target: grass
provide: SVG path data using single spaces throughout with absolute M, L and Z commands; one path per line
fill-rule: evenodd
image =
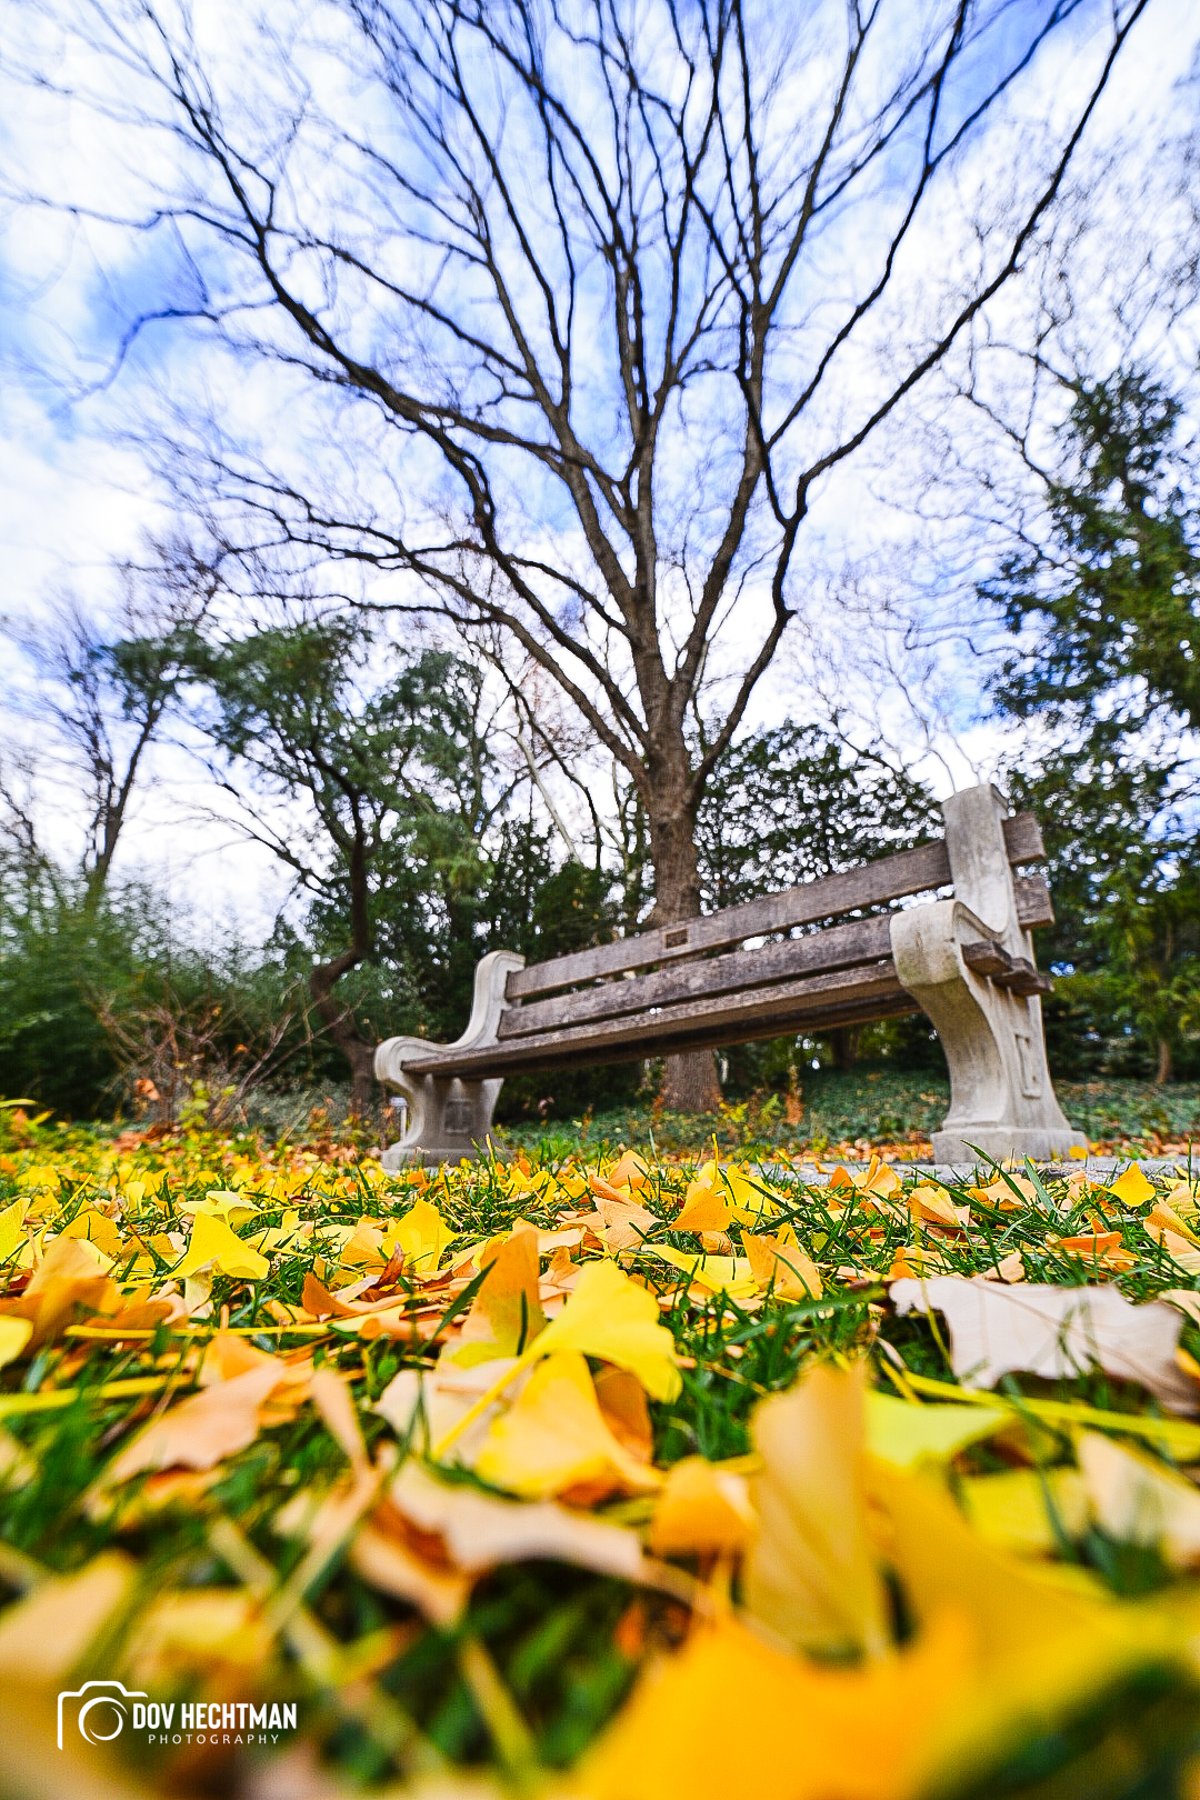
M 882 1064 L 843 1072 L 828 1069 L 808 1072 L 801 1087 L 799 1117 L 783 1093 L 760 1094 L 730 1102 L 717 1114 L 702 1117 L 673 1115 L 651 1106 L 602 1110 L 582 1118 L 505 1124 L 497 1135 L 501 1145 L 560 1156 L 621 1144 L 653 1142 L 663 1153 L 693 1152 L 697 1144 L 716 1142 L 724 1153 L 751 1154 L 757 1152 L 868 1154 L 871 1146 L 888 1145 L 898 1155 L 928 1154 L 930 1134 L 942 1123 L 949 1106 L 949 1081 L 936 1070 L 904 1071 Z M 1160 1087 L 1147 1081 L 1112 1079 L 1056 1083 L 1060 1103 L 1071 1124 L 1084 1131 L 1098 1151 L 1130 1155 L 1184 1154 L 1189 1139 L 1200 1136 L 1200 1083 L 1175 1083 Z
M 683 1595 L 533 1558 L 501 1563 L 477 1582 L 456 1617 L 424 1616 L 413 1598 L 454 1560 L 437 1536 L 379 1515 L 393 1555 L 408 1557 L 407 1594 L 354 1554 L 361 1517 L 315 1545 L 288 1520 L 297 1500 L 345 1493 L 348 1449 L 336 1418 L 307 1397 L 271 1404 L 250 1441 L 192 1472 L 172 1467 L 113 1486 L 108 1475 L 138 1433 L 197 1390 L 204 1352 L 214 1339 L 338 1373 L 371 1458 L 419 1455 L 373 1407 L 401 1370 L 429 1373 L 478 1296 L 483 1275 L 469 1258 L 458 1281 L 370 1242 L 420 1202 L 434 1208 L 462 1251 L 527 1223 L 553 1233 L 589 1211 L 612 1170 L 606 1119 L 568 1136 L 542 1132 L 537 1154 L 425 1176 L 387 1176 L 349 1140 L 309 1149 L 206 1134 L 134 1142 L 18 1121 L 0 1155 L 0 1276 L 13 1318 L 39 1257 L 73 1230 L 115 1247 L 107 1276 L 135 1304 L 163 1292 L 208 1194 L 239 1196 L 234 1235 L 263 1245 L 270 1267 L 262 1279 L 215 1271 L 158 1323 L 100 1334 L 119 1299 L 80 1287 L 0 1374 L 0 1626 L 0 1733 L 12 1734 L 14 1766 L 41 1702 L 21 1685 L 38 1615 L 17 1611 L 116 1553 L 122 1573 L 112 1605 L 79 1627 L 80 1605 L 66 1607 L 59 1660 L 47 1652 L 47 1690 L 110 1677 L 160 1697 L 297 1699 L 305 1743 L 326 1771 L 321 1800 L 401 1781 L 412 1792 L 431 1770 L 467 1771 L 510 1792 L 551 1792 L 629 1703 L 643 1671 L 697 1630 Z M 977 1277 L 1019 1251 L 1028 1281 L 1073 1287 L 1111 1280 L 1134 1302 L 1198 1283 L 1146 1225 L 1148 1203 L 1124 1205 L 1082 1180 L 949 1193 L 972 1210 L 969 1231 L 918 1222 L 908 1202 L 774 1178 L 769 1232 L 791 1228 L 822 1270 L 823 1295 L 784 1302 L 770 1285 L 735 1295 L 706 1291 L 651 1255 L 651 1246 L 697 1254 L 701 1240 L 676 1225 L 699 1159 L 653 1162 L 626 1192 L 653 1220 L 621 1263 L 656 1294 L 682 1370 L 679 1395 L 649 1404 L 652 1464 L 664 1470 L 693 1455 L 737 1469 L 754 1453 L 754 1408 L 816 1366 L 866 1360 L 881 1391 L 957 1386 L 938 1318 L 891 1311 L 886 1291 L 904 1256 L 923 1250 L 948 1272 Z M 1194 1662 L 1137 1666 L 1018 1741 L 984 1742 L 976 1766 L 960 1767 L 941 1800 L 1058 1800 L 1192 1795 L 1200 1758 Z M 1079 1428 L 1108 1413 L 1168 1466 L 1200 1463 L 1200 1428 L 1164 1421 L 1143 1387 L 1095 1371 L 1055 1383 L 1007 1377 L 1014 1430 L 958 1454 L 942 1473 L 953 1492 L 990 1471 L 1071 1468 Z M 1069 1580 L 1117 1605 L 1169 1607 L 1200 1620 L 1198 1587 L 1156 1544 L 1112 1539 L 1093 1522 L 1063 1536 L 1055 1559 Z M 257 1797 L 257 1751 L 129 1747 L 113 1792 Z M 373 1336 L 306 1311 L 306 1276 L 338 1286 L 368 1277 L 425 1320 L 421 1335 Z M 571 1490 L 575 1510 L 644 1533 L 655 1508 L 651 1498 Z M 902 1086 L 867 1074 L 823 1114 L 852 1142 L 874 1094 L 897 1106 Z M 684 1557 L 680 1575 L 716 1595 L 739 1590 L 730 1564 Z M 1119 1234 L 1117 1269 L 1061 1246 L 1100 1225 Z M 60 1791 L 88 1792 L 103 1753 L 77 1746 Z M 892 1572 L 895 1641 L 920 1640 L 901 1577 Z M 445 1493 L 495 1491 L 452 1461 L 441 1469 Z M 195 1601 L 218 1595 L 233 1608 L 196 1624 Z M 654 1120 L 659 1149 L 683 1150 L 671 1121 Z M 1200 1327 L 1187 1320 L 1180 1348 L 1200 1363 Z M 596 1225 L 574 1257 L 604 1257 Z M 732 1222 L 729 1247 L 737 1254 L 750 1225 Z M 747 1136 L 750 1115 L 714 1127 Z

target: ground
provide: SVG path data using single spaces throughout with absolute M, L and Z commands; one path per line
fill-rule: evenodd
M 920 1180 L 896 1155 L 798 1180 L 778 1146 L 769 1171 L 719 1137 L 687 1154 L 670 1129 L 625 1150 L 594 1129 L 454 1170 L 387 1175 L 355 1134 L 280 1145 L 238 1136 L 73 1130 L 9 1110 L 0 1160 L 0 1718 L 7 1794 L 239 1796 L 244 1800 L 340 1800 L 351 1793 L 534 1794 L 553 1800 L 657 1800 L 663 1791 L 830 1800 L 1195 1796 L 1200 1784 L 1200 1209 L 1188 1169 L 1106 1175 L 985 1170 L 960 1189 Z

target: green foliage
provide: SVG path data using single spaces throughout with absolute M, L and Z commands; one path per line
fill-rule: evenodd
M 1064 1074 L 1157 1072 L 1160 1079 L 1200 1068 L 1200 772 L 1187 755 L 1185 732 L 1197 722 L 1200 693 L 1200 523 L 1195 470 L 1179 443 L 1182 411 L 1176 401 L 1144 373 L 1135 369 L 1078 389 L 1063 437 L 1063 469 L 1050 485 L 1050 532 L 1045 544 L 1010 558 L 982 592 L 1002 607 L 1007 625 L 1020 639 L 996 687 L 997 700 L 1008 713 L 1039 720 L 1048 749 L 1030 747 L 1012 781 L 1016 797 L 1043 819 L 1057 923 L 1040 948 L 1061 979 L 1046 1011 L 1052 1064 Z
M 1064 469 L 1048 486 L 1052 543 L 1010 557 L 982 592 L 1002 606 L 1009 629 L 1026 637 L 1021 649 L 1009 662 L 999 694 L 1007 709 L 1028 716 L 1048 707 L 1071 712 L 1086 731 L 1139 726 L 1155 708 L 1166 708 L 1194 726 L 1200 721 L 1200 522 L 1195 469 L 1179 441 L 1182 418 L 1180 403 L 1143 370 L 1118 371 L 1108 382 L 1079 384 L 1062 437 Z
M 200 949 L 179 936 L 163 898 L 142 885 L 112 886 L 96 899 L 82 874 L 72 880 L 33 862 L 12 858 L 0 864 L 0 1090 L 27 1097 L 61 1114 L 85 1118 L 126 1110 L 135 1102 L 134 1082 L 149 1080 L 173 1112 L 188 1104 L 207 1110 L 224 1086 L 235 1089 L 247 1071 L 311 1079 L 316 1070 L 306 1014 L 287 964 L 272 955 L 249 957 L 234 943 Z
M 902 849 L 941 830 L 941 817 L 929 791 L 922 784 L 867 753 L 855 753 L 814 726 L 790 722 L 743 739 L 719 760 L 700 808 L 697 837 L 705 899 L 714 909 L 836 872 Z

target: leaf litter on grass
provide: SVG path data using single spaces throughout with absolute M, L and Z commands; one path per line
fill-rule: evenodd
M 210 1137 L 120 1139 L 46 1133 L 0 1159 L 0 1658 L 23 1695 L 20 1752 L 60 1686 L 118 1679 L 158 1700 L 298 1701 L 299 1742 L 114 1744 L 88 1776 L 179 1795 L 390 1792 L 536 1792 L 552 1800 L 656 1800 L 667 1783 L 698 1800 L 746 1791 L 786 1800 L 1009 1794 L 1185 1794 L 1200 1765 L 1200 1205 L 1186 1166 L 1170 1177 L 989 1170 L 954 1188 L 875 1160 L 820 1184 L 706 1157 L 690 1167 L 633 1152 L 386 1173 L 376 1161 Z

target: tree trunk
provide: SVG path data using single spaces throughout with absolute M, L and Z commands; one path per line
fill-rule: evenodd
M 328 962 L 314 965 L 309 977 L 309 986 L 316 1010 L 332 1039 L 349 1063 L 351 1078 L 351 1110 L 361 1116 L 370 1109 L 374 1093 L 374 1045 L 363 1039 L 357 1031 L 351 1010 L 339 1003 L 333 992 L 336 982 L 361 960 L 361 954 L 352 949 Z
M 315 964 L 309 975 L 309 986 L 318 1015 L 351 1067 L 351 1110 L 361 1116 L 369 1110 L 374 1094 L 374 1048 L 358 1032 L 351 1008 L 339 1004 L 333 991 L 338 981 L 370 955 L 372 940 L 369 910 L 368 859 L 359 810 L 359 796 L 353 800 L 354 834 L 347 859 L 350 888 L 350 912 L 351 944 L 341 953 L 327 962 Z
M 686 800 L 687 765 L 680 742 L 680 768 L 656 771 L 658 792 L 647 806 L 656 900 L 649 923 L 656 927 L 693 918 L 700 913 L 700 890 L 694 816 Z M 714 1055 L 706 1049 L 666 1056 L 660 1102 L 669 1110 L 687 1113 L 716 1112 L 722 1097 Z
M 1160 1037 L 1157 1044 L 1157 1064 L 1154 1080 L 1157 1085 L 1164 1085 L 1174 1080 L 1174 1058 L 1173 1047 L 1170 1041 Z
M 829 1033 L 829 1040 L 835 1069 L 840 1072 L 847 1072 L 857 1064 L 860 1034 L 860 1028 L 856 1026 L 834 1027 Z

